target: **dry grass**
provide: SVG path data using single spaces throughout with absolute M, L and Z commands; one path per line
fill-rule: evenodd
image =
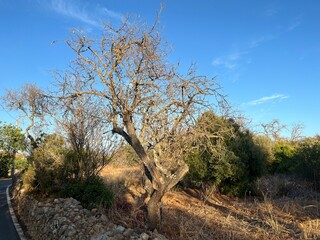
M 184 191 L 175 191 L 167 193 L 163 200 L 162 212 L 163 222 L 160 231 L 170 239 L 246 239 L 320 239 L 320 199 L 318 193 L 313 193 L 308 189 L 306 194 L 302 194 L 302 188 L 292 189 L 295 191 L 299 190 L 299 194 L 293 197 L 290 188 L 285 192 L 289 192 L 288 196 L 269 197 L 266 193 L 263 200 L 259 200 L 254 198 L 248 198 L 241 200 L 218 194 L 213 189 L 209 189 L 205 192 L 193 189 L 187 189 Z M 101 173 L 107 183 L 112 186 L 117 196 L 116 204 L 109 214 L 116 221 L 126 226 L 133 226 L 144 227 L 146 222 L 145 213 L 145 207 L 143 199 L 145 192 L 141 186 L 142 182 L 142 170 L 137 167 L 132 167 L 122 168 L 109 166 Z M 283 181 L 278 185 L 283 189 Z M 272 179 L 273 182 L 278 180 Z
M 305 221 L 299 224 L 299 226 L 302 232 L 304 240 L 305 239 L 320 239 L 320 220 L 318 219 L 314 219 L 316 220 L 311 220 Z

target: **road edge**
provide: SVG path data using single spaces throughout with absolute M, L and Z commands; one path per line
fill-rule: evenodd
M 7 185 L 6 194 L 7 198 L 7 202 L 9 209 L 10 215 L 16 230 L 19 236 L 20 240 L 27 240 L 27 239 L 24 234 L 22 229 L 17 219 L 13 209 L 12 207 L 11 200 L 9 193 L 9 187 L 11 187 L 11 183 L 8 187 Z

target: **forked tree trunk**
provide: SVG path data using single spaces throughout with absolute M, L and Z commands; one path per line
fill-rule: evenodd
M 161 203 L 162 199 L 166 192 L 170 191 L 184 176 L 188 171 L 189 169 L 188 165 L 184 163 L 184 164 L 180 166 L 172 177 L 163 177 L 164 182 L 157 181 L 158 179 L 152 179 L 158 183 L 156 185 L 160 186 L 156 189 L 153 189 L 153 191 L 150 196 L 150 198 L 147 204 L 148 216 L 149 227 L 152 231 L 153 230 L 160 227 L 161 223 Z
M 153 230 L 157 228 L 159 228 L 161 221 L 161 205 L 160 207 L 161 201 L 165 193 L 163 190 L 154 190 L 147 205 L 147 211 L 148 217 L 149 229 Z
M 143 164 L 146 178 L 150 181 L 151 185 L 149 202 L 147 204 L 148 216 L 149 228 L 154 229 L 159 227 L 161 222 L 161 217 L 160 213 L 161 205 L 160 207 L 161 201 L 165 193 L 171 190 L 183 177 L 187 173 L 189 169 L 188 165 L 186 163 L 182 163 L 171 176 L 168 176 L 159 169 L 156 164 L 153 160 L 149 158 L 145 150 L 136 134 L 130 115 L 124 115 L 123 117 L 126 128 L 128 133 L 121 128 L 115 126 L 113 129 L 113 133 L 117 133 L 121 135 L 132 147 L 137 154 Z

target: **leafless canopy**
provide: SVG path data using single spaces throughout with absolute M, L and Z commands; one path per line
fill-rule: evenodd
M 27 148 L 27 152 L 31 153 L 37 145 L 37 140 L 31 132 L 35 133 L 39 135 L 43 126 L 48 125 L 48 122 L 45 121 L 46 113 L 48 112 L 48 108 L 49 104 L 43 90 L 39 88 L 34 84 L 27 84 L 22 87 L 16 90 L 7 90 L 6 95 L 2 99 L 6 108 L 10 111 L 16 111 L 20 112 L 20 118 L 26 121 L 26 126 L 25 133 L 28 138 L 30 142 Z
M 47 107 L 47 103 L 42 90 L 37 87 L 33 84 L 26 84 L 21 88 L 17 90 L 8 90 L 5 95 L 3 99 L 6 106 L 8 110 L 18 110 L 22 112 L 24 117 L 28 118 L 29 123 L 26 129 L 26 134 L 30 134 L 28 133 L 38 120 L 42 120 L 44 116 L 44 112 L 46 111 Z
M 121 136 L 131 145 L 139 157 L 148 177 L 151 182 L 150 200 L 148 205 L 149 213 L 149 218 L 153 225 L 159 202 L 165 192 L 171 189 L 185 174 L 188 170 L 188 166 L 183 161 L 181 154 L 185 149 L 184 140 L 194 137 L 195 132 L 191 130 L 195 119 L 203 112 L 204 108 L 211 108 L 214 104 L 218 105 L 226 103 L 214 78 L 209 79 L 205 76 L 198 76 L 194 65 L 192 65 L 184 76 L 178 72 L 177 65 L 170 65 L 167 58 L 168 49 L 158 31 L 158 19 L 151 27 L 143 23 L 128 19 L 118 28 L 105 24 L 101 39 L 90 38 L 82 31 L 72 30 L 72 38 L 66 42 L 77 56 L 69 71 L 64 74 L 57 74 L 56 78 L 60 87 L 60 99 L 67 99 L 72 100 L 85 95 L 90 95 L 100 108 L 99 116 L 112 132 Z M 206 102 L 210 97 L 210 103 Z
M 94 175 L 98 175 L 99 171 L 108 163 L 114 154 L 121 145 L 121 141 L 114 136 L 109 132 L 106 131 L 106 127 L 100 117 L 100 107 L 91 102 L 91 97 L 86 95 L 87 96 L 80 96 L 70 102 L 69 99 L 63 99 L 54 105 L 58 109 L 54 114 L 57 125 L 61 131 L 61 135 L 64 135 L 66 140 L 72 151 L 73 157 L 69 155 L 68 161 L 72 161 L 69 165 L 73 167 L 74 178 L 80 180 L 87 179 Z
M 261 124 L 261 125 L 266 136 L 267 136 L 271 139 L 275 141 L 279 140 L 280 138 L 281 132 L 285 129 L 287 129 L 285 125 L 282 125 L 278 119 L 275 119 L 270 122 L 271 123 Z

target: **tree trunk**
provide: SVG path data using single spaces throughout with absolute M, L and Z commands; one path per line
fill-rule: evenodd
M 171 174 L 171 176 L 167 176 L 167 173 L 160 170 L 154 160 L 150 159 L 136 134 L 135 129 L 132 122 L 132 117 L 129 112 L 123 116 L 124 123 L 126 127 L 127 132 L 123 129 L 116 126 L 112 129 L 113 133 L 117 133 L 124 137 L 125 140 L 130 144 L 141 160 L 142 165 L 143 164 L 146 180 L 146 182 L 150 181 L 151 185 L 149 195 L 150 193 L 150 198 L 147 204 L 149 227 L 152 230 L 160 227 L 161 219 L 160 211 L 161 209 L 161 201 L 165 193 L 171 190 L 183 177 L 187 173 L 189 169 L 188 165 L 183 162 L 176 170 L 174 174 Z
M 161 184 L 156 184 L 160 186 L 159 187 L 158 189 L 153 189 L 153 192 L 152 192 L 148 203 L 147 204 L 148 215 L 149 227 L 152 231 L 153 230 L 157 228 L 159 229 L 161 222 L 161 202 L 163 197 L 165 193 L 171 190 L 183 177 L 188 171 L 189 169 L 188 165 L 184 163 L 177 169 L 175 173 L 175 177 L 171 178 L 166 177 L 162 178 L 166 181 Z M 153 181 L 155 180 L 154 178 Z
M 154 190 L 147 205 L 149 229 L 153 230 L 157 228 L 159 229 L 161 221 L 161 201 L 165 193 L 165 191 L 161 189 L 162 190 Z

